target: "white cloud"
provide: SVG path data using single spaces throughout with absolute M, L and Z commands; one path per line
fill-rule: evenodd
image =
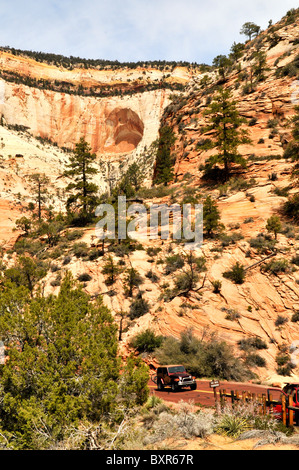
M 265 29 L 270 19 L 276 22 L 294 5 L 294 0 L 252 0 L 247 3 L 236 0 L 183 0 L 103 0 L 41 0 L 37 2 L 33 0 L 9 0 L 0 0 L 1 15 L 0 20 L 0 44 L 23 49 L 39 50 L 67 55 L 125 61 L 150 60 L 182 60 L 211 63 L 214 57 L 221 53 L 228 53 L 232 42 L 246 40 L 239 34 L 242 24 L 246 21 L 254 21 Z

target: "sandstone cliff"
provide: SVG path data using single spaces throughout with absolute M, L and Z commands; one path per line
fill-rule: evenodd
M 164 197 L 148 197 L 144 200 L 149 206 L 154 202 L 183 202 L 186 197 L 195 196 L 200 202 L 208 193 L 216 199 L 230 241 L 207 240 L 197 254 L 206 258 L 208 272 L 200 278 L 201 289 L 185 298 L 178 296 L 169 301 L 165 299 L 165 290 L 173 285 L 175 275 L 165 276 L 165 261 L 169 253 L 182 253 L 184 248 L 169 241 L 147 241 L 143 248 L 123 257 L 114 255 L 115 260 L 137 269 L 143 280 L 141 288 L 150 308 L 148 313 L 133 321 L 121 316 L 129 310 L 131 302 L 124 289 L 124 272 L 120 275 L 112 289 L 107 289 L 102 269 L 108 254 L 95 260 L 74 256 L 69 246 L 70 261 L 64 265 L 65 252 L 54 260 L 59 271 L 71 270 L 75 277 L 85 272 L 92 278 L 84 287 L 92 295 L 103 294 L 104 300 L 124 328 L 121 344 L 122 352 L 126 356 L 131 338 L 148 327 L 160 334 L 178 336 L 186 328 L 190 326 L 198 337 L 214 333 L 234 347 L 237 355 L 243 355 L 237 346 L 240 340 L 257 336 L 266 342 L 268 348 L 260 352 L 268 366 L 253 368 L 262 381 L 283 382 L 290 379 L 276 375 L 276 357 L 281 347 L 286 345 L 296 366 L 291 379 L 298 378 L 297 346 L 299 339 L 298 323 L 291 321 L 293 314 L 299 310 L 299 272 L 292 260 L 298 253 L 298 229 L 284 221 L 284 231 L 278 235 L 277 257 L 288 260 L 288 270 L 275 274 L 264 271 L 259 264 L 249 269 L 244 284 L 236 285 L 222 276 L 236 261 L 249 268 L 269 253 L 262 254 L 251 242 L 259 233 L 265 233 L 266 220 L 277 211 L 286 199 L 283 190 L 288 187 L 289 195 L 296 191 L 290 177 L 293 163 L 283 158 L 284 149 L 291 138 L 290 118 L 293 114 L 297 95 L 297 72 L 289 73 L 298 55 L 299 22 L 288 23 L 284 20 L 246 45 L 243 55 L 222 84 L 217 71 L 191 73 L 185 68 L 175 68 L 166 79 L 163 72 L 151 69 L 125 70 L 67 70 L 1 51 L 0 110 L 3 124 L 0 128 L 1 162 L 0 238 L 11 248 L 18 233 L 12 231 L 16 219 L 24 212 L 30 198 L 28 175 L 38 170 L 49 175 L 53 184 L 53 200 L 57 208 L 63 207 L 65 181 L 59 178 L 67 161 L 67 153 L 63 147 L 72 148 L 83 134 L 96 153 L 101 173 L 97 180 L 103 192 L 119 179 L 130 162 L 145 160 L 146 151 L 158 136 L 160 124 L 166 123 L 174 129 L 177 139 L 172 153 L 176 156 L 175 180 Z M 240 147 L 240 151 L 247 160 L 247 170 L 236 168 L 235 177 L 240 183 L 212 187 L 205 184 L 201 166 L 212 152 L 200 150 L 205 120 L 203 113 L 216 88 L 221 84 L 233 90 L 240 114 L 246 118 L 253 145 Z M 248 86 L 254 51 L 266 52 L 267 64 L 264 78 L 248 93 Z M 161 82 L 185 84 L 185 92 L 173 92 L 163 87 L 139 92 L 139 84 Z M 80 240 L 92 249 L 96 243 L 94 229 L 86 229 Z M 58 273 L 50 271 L 45 279 L 45 292 L 56 292 L 55 280 Z M 62 82 L 82 87 L 81 95 L 55 90 Z M 112 96 L 108 93 L 114 87 L 131 88 L 135 93 Z M 90 96 L 90 86 L 107 91 L 106 97 Z M 151 156 L 147 170 L 147 182 L 150 186 L 154 160 Z M 35 86 L 38 80 L 49 80 L 53 86 L 46 88 Z M 162 249 L 154 259 L 146 249 L 154 246 Z M 213 291 L 213 283 L 219 279 L 222 285 L 220 294 Z M 20 75 L 31 78 L 30 86 L 16 80 Z M 232 319 L 226 318 L 229 310 L 238 314 Z M 277 321 L 279 315 L 286 320 L 280 325 Z M 4 259 L 8 264 L 12 261 L 6 253 Z M 154 281 L 149 272 L 156 274 Z

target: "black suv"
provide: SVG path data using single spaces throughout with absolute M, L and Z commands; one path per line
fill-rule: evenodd
M 182 365 L 166 365 L 164 366 L 158 367 L 157 372 L 157 384 L 158 390 L 163 390 L 165 386 L 170 386 L 174 392 L 181 388 L 190 386 L 191 390 L 196 390 L 197 385 L 195 377 L 194 377 L 187 373 L 186 368 Z

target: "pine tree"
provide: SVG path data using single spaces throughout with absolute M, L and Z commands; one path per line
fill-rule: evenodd
M 113 285 L 116 281 L 116 279 L 119 274 L 121 270 L 117 264 L 116 264 L 111 255 L 110 255 L 107 260 L 103 268 L 102 273 L 107 276 L 105 282 L 107 286 L 109 286 Z
M 234 42 L 230 49 L 231 53 L 230 52 L 230 57 L 234 62 L 238 62 L 236 61 L 241 58 L 244 52 L 245 46 L 243 43 L 238 43 Z
M 226 76 L 230 66 L 232 65 L 230 58 L 225 55 L 219 55 L 215 57 L 213 61 L 213 65 L 218 68 L 218 72 L 220 76 L 223 80 L 226 80 Z
M 210 143 L 210 148 L 216 148 L 218 153 L 210 157 L 206 163 L 206 169 L 208 170 L 219 164 L 224 164 L 225 180 L 229 179 L 231 164 L 236 163 L 246 167 L 246 161 L 238 152 L 238 146 L 242 144 L 249 144 L 251 141 L 248 136 L 248 132 L 244 129 L 240 129 L 241 125 L 247 121 L 240 116 L 236 107 L 236 103 L 232 98 L 231 92 L 222 88 L 210 104 L 204 114 L 209 117 L 209 122 L 204 132 L 214 131 L 214 141 Z
M 215 201 L 210 197 L 212 196 L 208 196 L 205 200 L 203 206 L 203 225 L 208 237 L 210 237 L 221 227 L 220 222 L 221 217 L 217 205 L 216 201 Z
M 37 213 L 38 220 L 40 223 L 42 216 L 42 208 L 47 199 L 48 191 L 50 180 L 45 174 L 35 173 L 29 177 L 31 188 L 32 193 L 37 203 L 38 208 Z
M 36 285 L 42 278 L 46 276 L 47 270 L 43 262 L 39 262 L 39 263 L 32 258 L 28 256 L 21 256 L 17 261 L 16 265 L 9 268 L 5 271 L 5 279 L 10 280 L 18 286 L 25 286 L 30 292 L 33 296 L 33 291 Z
M 277 238 L 277 234 L 281 231 L 282 227 L 282 225 L 279 217 L 275 215 L 272 215 L 267 221 L 267 223 L 266 228 L 268 232 L 273 232 L 275 237 L 276 240 Z
M 295 108 L 295 114 L 292 119 L 293 126 L 292 133 L 293 141 L 290 142 L 285 150 L 284 155 L 285 158 L 291 158 L 294 163 L 292 171 L 292 176 L 295 180 L 295 184 L 298 185 L 299 181 L 299 104 Z M 299 193 L 298 191 L 291 196 L 290 196 L 283 206 L 283 210 L 286 216 L 288 217 L 296 223 L 299 223 Z
M 98 201 L 96 194 L 98 190 L 97 184 L 90 182 L 90 178 L 98 173 L 98 170 L 92 166 L 96 158 L 95 154 L 91 153 L 91 149 L 82 136 L 80 140 L 76 145 L 74 154 L 70 157 L 68 167 L 69 169 L 64 172 L 64 176 L 70 177 L 74 180 L 67 186 L 66 190 L 72 193 L 67 202 L 67 208 L 69 209 L 73 207 L 81 213 L 84 218 L 91 214 Z
M 261 81 L 265 79 L 264 72 L 270 70 L 267 66 L 267 57 L 266 52 L 259 50 L 253 54 L 254 56 L 255 61 L 253 65 L 253 74 L 257 77 L 257 81 Z
M 154 182 L 157 184 L 163 183 L 165 185 L 172 181 L 174 176 L 173 171 L 174 159 L 171 152 L 171 148 L 175 142 L 175 137 L 173 131 L 169 126 L 165 125 L 160 130 L 160 135 L 158 145 L 156 160 L 156 165 L 154 178 Z
M 240 32 L 240 34 L 245 35 L 247 36 L 250 42 L 253 36 L 257 36 L 260 33 L 261 27 L 252 22 L 247 22 L 245 23 L 244 23 Z
M 131 267 L 126 272 L 125 283 L 126 281 L 126 291 L 128 296 L 131 297 L 133 296 L 133 291 L 134 287 L 138 287 L 142 282 L 142 278 L 137 270 Z
M 285 150 L 284 154 L 285 158 L 291 158 L 294 163 L 294 166 L 292 172 L 292 176 L 295 178 L 299 178 L 299 105 L 295 106 L 295 114 L 292 118 L 291 121 L 293 124 L 292 135 L 293 139 L 288 145 Z

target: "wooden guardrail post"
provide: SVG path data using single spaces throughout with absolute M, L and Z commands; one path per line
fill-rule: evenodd
M 269 394 L 269 409 L 270 413 L 271 413 L 273 409 L 273 405 L 272 400 L 273 402 L 273 398 L 272 394 Z
M 283 393 L 281 398 L 282 408 L 282 420 L 284 425 L 288 424 L 287 423 L 286 416 L 286 398 L 284 394 Z
M 294 411 L 290 409 L 288 409 L 288 424 L 289 426 L 293 426 L 294 424 Z M 293 398 L 290 394 L 288 401 L 288 405 L 291 407 L 293 407 Z
M 261 394 L 258 394 L 258 400 L 259 410 L 259 414 L 261 415 L 263 414 L 262 399 L 262 398 Z
M 263 415 L 266 415 L 266 409 L 267 411 L 266 404 L 266 395 L 264 394 L 262 394 L 262 409 Z
M 220 402 L 221 409 L 223 409 L 224 405 L 223 390 L 219 390 L 219 394 Z

